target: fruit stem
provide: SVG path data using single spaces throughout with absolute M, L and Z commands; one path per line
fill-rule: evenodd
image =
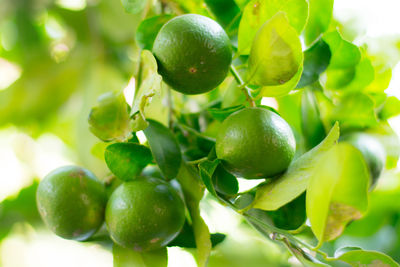
M 249 103 L 251 107 L 255 107 L 255 103 L 251 96 L 249 89 L 247 86 L 247 85 L 240 76 L 240 75 L 234 66 L 231 63 L 230 67 L 230 71 L 239 85 L 238 88 L 245 94 L 246 98 L 246 99 Z
M 206 157 L 202 157 L 204 158 L 196 159 L 198 160 L 188 161 L 187 163 L 192 165 L 196 165 L 201 163 L 209 159 Z
M 168 125 L 170 129 L 172 129 L 173 123 L 173 105 L 171 89 L 168 86 L 167 93 L 167 97 L 168 115 Z

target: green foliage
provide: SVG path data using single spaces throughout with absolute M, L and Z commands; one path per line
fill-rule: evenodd
M 0 240 L 6 237 L 12 229 L 13 225 L 19 222 L 26 222 L 34 226 L 41 225 L 41 221 L 40 216 L 37 209 L 36 200 L 36 191 L 39 183 L 35 181 L 32 185 L 24 188 L 15 196 L 7 198 L 0 203 Z
M 302 88 L 315 82 L 318 80 L 320 74 L 324 72 L 328 66 L 330 62 L 331 56 L 331 51 L 327 43 L 322 39 L 318 39 L 313 45 L 304 52 L 304 69 L 300 80 L 296 87 Z
M 212 13 L 216 18 L 219 23 L 225 28 L 228 34 L 233 33 L 232 30 L 237 29 L 240 21 L 239 19 L 241 14 L 240 9 L 234 0 L 204 0 L 205 4 L 209 7 Z
M 306 1 L 302 0 L 287 0 L 283 1 L 271 0 L 253 0 L 248 3 L 244 9 L 239 28 L 238 39 L 238 49 L 240 54 L 249 54 L 252 42 L 262 25 L 280 11 L 282 11 L 286 14 L 288 21 L 281 27 L 287 27 L 288 22 L 296 31 L 298 35 L 301 32 L 307 20 L 307 15 L 308 5 Z
M 309 11 L 308 20 L 306 26 L 304 30 L 304 35 L 307 46 L 312 43 L 323 33 L 328 30 L 332 17 L 334 0 L 309 0 Z
M 137 252 L 131 249 L 124 248 L 115 244 L 113 246 L 113 255 L 114 267 L 128 267 L 134 265 L 134 266 L 143 267 L 153 266 L 156 267 L 166 267 L 168 263 L 168 257 L 166 248 L 164 248 L 157 250 L 143 253 Z
M 359 249 L 355 249 L 357 250 L 352 250 L 344 253 L 337 257 L 338 260 L 348 263 L 352 266 L 354 266 L 354 267 L 367 265 L 368 266 L 385 266 L 396 267 L 400 265 L 397 263 L 392 259 L 386 255 L 382 253 L 374 251 L 366 251 Z
M 319 109 L 316 102 L 316 99 L 313 93 L 312 88 L 305 88 L 302 93 L 301 104 L 301 126 L 302 131 L 305 141 L 305 145 L 306 149 L 310 149 L 316 146 L 320 142 L 322 141 L 326 134 L 323 124 L 321 120 Z
M 173 18 L 173 15 L 168 14 L 164 14 L 162 15 L 156 16 L 143 20 L 138 27 L 138 28 L 136 32 L 136 42 L 137 40 L 139 46 L 143 49 L 151 50 L 155 39 L 157 35 L 158 32 L 165 23 L 169 20 Z
M 151 52 L 147 50 L 143 50 L 140 57 L 140 72 L 137 78 L 138 79 L 137 84 L 139 86 L 135 93 L 135 97 L 133 101 L 131 112 L 131 116 L 133 116 L 133 130 L 137 131 L 145 129 L 148 125 L 145 118 L 145 112 L 148 107 L 149 102 L 151 102 L 153 96 L 160 94 L 161 86 L 161 82 L 162 78 L 157 72 L 157 64 L 156 60 Z
M 385 101 L 378 115 L 379 115 L 379 118 L 383 120 L 386 120 L 392 117 L 396 116 L 400 114 L 400 100 L 393 96 L 389 96 Z
M 170 180 L 176 177 L 179 171 L 181 163 L 181 152 L 179 148 L 178 144 L 174 136 L 168 128 L 156 121 L 148 120 L 149 125 L 144 131 L 145 134 L 152 152 L 153 156 L 161 170 L 166 179 Z
M 292 79 L 299 70 L 303 60 L 303 55 L 299 38 L 297 32 L 290 25 L 284 12 L 279 12 L 261 27 L 254 39 L 251 49 L 249 59 L 249 67 L 247 79 L 250 84 L 262 86 L 267 86 L 280 85 L 285 83 Z
M 147 0 L 121 0 L 122 4 L 127 12 L 132 14 L 136 14 L 140 12 L 145 8 L 147 4 Z
M 148 164 L 152 161 L 152 157 L 150 149 L 145 146 L 139 144 L 133 143 L 115 143 L 107 147 L 104 155 L 106 164 L 113 174 L 122 180 L 127 181 L 131 180 L 141 173 L 144 168 Z
M 306 205 L 307 209 L 307 216 L 310 221 L 312 230 L 318 239 L 320 243 L 334 239 L 342 233 L 345 225 L 352 220 L 360 218 L 367 208 L 368 202 L 367 192 L 370 180 L 369 174 L 365 163 L 360 152 L 356 149 L 348 144 L 340 143 L 327 152 L 327 154 L 320 159 L 308 185 Z

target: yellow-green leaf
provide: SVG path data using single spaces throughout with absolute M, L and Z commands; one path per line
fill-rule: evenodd
M 285 95 L 289 93 L 292 89 L 296 88 L 296 87 L 299 82 L 302 75 L 303 69 L 301 65 L 297 73 L 287 82 L 281 85 L 270 86 L 266 86 L 262 87 L 260 92 L 260 96 L 265 97 L 277 97 Z
M 249 60 L 249 68 L 247 78 L 248 83 L 261 86 L 272 86 L 281 85 L 291 80 L 299 71 L 303 62 L 303 54 L 300 40 L 296 31 L 289 23 L 285 13 L 279 12 L 263 25 L 257 34 L 252 45 Z
M 306 44 L 308 45 L 312 43 L 323 33 L 327 30 L 331 21 L 333 9 L 334 0 L 309 0 L 309 15 L 308 20 L 306 26 L 304 30 L 304 35 Z
M 257 32 L 262 25 L 280 11 L 286 12 L 289 24 L 300 34 L 304 27 L 307 20 L 308 12 L 308 3 L 304 0 L 253 0 L 248 3 L 244 9 L 241 21 L 240 21 L 238 37 L 238 49 L 240 54 L 249 54 L 250 50 L 251 44 Z
M 132 249 L 124 248 L 116 244 L 113 244 L 113 267 L 129 267 L 133 266 L 138 267 L 167 267 L 168 263 L 167 248 L 162 248 L 158 250 L 146 252 L 138 252 Z
M 312 230 L 319 241 L 319 246 L 325 241 L 333 240 L 343 232 L 344 227 L 352 220 L 359 219 L 366 210 L 368 205 L 368 190 L 370 177 L 368 171 L 365 161 L 359 151 L 351 145 L 344 143 L 339 143 L 326 153 L 317 164 L 307 188 L 306 205 L 307 215 L 310 221 Z
M 148 124 L 145 119 L 145 112 L 153 97 L 160 94 L 162 77 L 157 73 L 157 64 L 156 60 L 151 52 L 147 50 L 143 50 L 141 56 L 141 65 L 140 86 L 134 98 L 132 107 L 131 111 L 131 115 L 134 121 L 133 124 L 134 131 L 142 130 L 148 126 Z

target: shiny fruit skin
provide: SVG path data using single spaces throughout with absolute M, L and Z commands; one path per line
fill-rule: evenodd
M 285 171 L 294 157 L 296 145 L 295 139 L 292 130 L 285 120 L 275 113 L 267 109 L 258 107 L 244 108 L 232 114 L 224 120 L 216 140 L 216 152 L 217 156 L 222 162 L 225 168 L 236 176 L 249 179 L 271 178 Z
M 93 173 L 86 169 L 76 166 L 65 166 L 57 169 L 48 174 L 40 183 L 36 195 L 37 205 L 40 214 L 47 227 L 60 237 L 81 241 L 88 239 L 91 236 L 100 228 L 104 221 L 104 215 L 107 198 L 104 186 L 95 176 Z
M 182 199 L 171 185 L 165 181 L 157 178 L 147 177 L 140 177 L 132 181 L 125 182 L 116 189 L 111 196 L 108 202 L 106 210 L 106 222 L 110 235 L 114 242 L 125 248 L 130 248 L 139 251 L 148 251 L 158 249 L 166 245 L 176 237 L 180 231 L 185 221 L 185 207 Z
M 153 44 L 153 51 L 158 63 L 158 70 L 165 82 L 177 91 L 186 94 L 199 94 L 207 92 L 217 87 L 225 78 L 229 70 L 232 58 L 232 52 L 229 38 L 221 26 L 216 22 L 209 18 L 195 14 L 186 14 L 174 18 L 167 22 L 160 30 Z

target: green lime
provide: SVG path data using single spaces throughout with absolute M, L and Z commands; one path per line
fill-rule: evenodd
M 216 153 L 218 158 L 221 159 L 223 164 L 226 169 L 237 176 L 249 179 L 269 178 L 278 175 L 286 170 L 293 158 L 295 152 L 296 144 L 292 130 L 285 120 L 275 113 L 267 109 L 255 107 L 256 108 L 246 108 L 232 114 L 224 120 L 218 133 L 216 141 Z
M 207 92 L 218 86 L 225 78 L 229 70 L 232 58 L 232 52 L 229 38 L 223 29 L 218 23 L 211 19 L 200 15 L 192 14 L 186 14 L 174 18 L 167 22 L 160 30 L 153 44 L 153 51 L 158 63 L 158 71 L 162 76 L 164 81 L 174 89 L 185 94 L 199 94 Z
M 36 194 L 38 209 L 40 214 L 44 222 L 54 233 L 63 238 L 81 241 L 86 239 L 93 235 L 100 227 L 104 221 L 104 213 L 107 199 L 104 186 L 95 176 L 93 173 L 86 169 L 76 166 L 65 166 L 57 169 L 48 174 L 40 183 Z
M 343 136 L 340 141 L 348 142 L 356 148 L 361 152 L 369 170 L 371 177 L 371 186 L 375 184 L 381 173 L 385 165 L 386 154 L 384 149 L 382 145 L 376 139 L 369 135 L 364 133 L 356 132 Z
M 161 248 L 166 245 L 176 237 L 180 231 L 185 221 L 185 211 L 184 202 L 175 189 L 167 182 L 157 178 L 145 177 L 140 177 L 132 181 L 125 182 L 114 191 L 109 200 L 106 209 L 106 223 L 112 239 L 118 244 L 126 248 L 131 248 L 138 251 L 147 251 Z

